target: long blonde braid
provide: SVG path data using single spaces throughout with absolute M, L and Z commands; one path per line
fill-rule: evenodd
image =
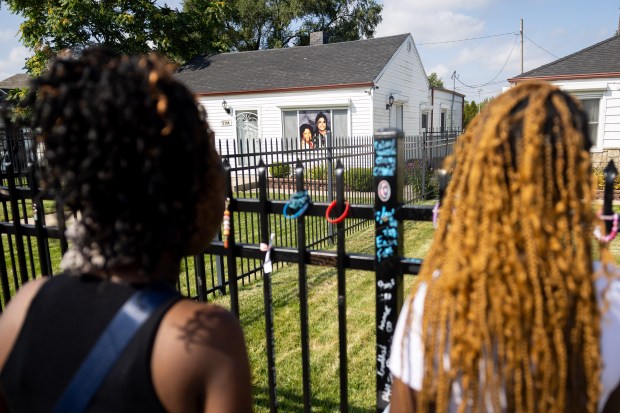
M 460 381 L 464 402 L 460 411 L 499 411 L 505 397 L 508 412 L 595 412 L 600 391 L 600 316 L 593 288 L 591 233 L 594 216 L 592 205 L 593 190 L 586 117 L 575 100 L 553 86 L 540 82 L 528 82 L 513 88 L 498 97 L 481 112 L 458 142 L 454 157 L 450 161 L 453 177 L 442 203 L 437 232 L 411 296 L 415 295 L 422 282 L 427 285 L 423 322 L 423 337 L 425 346 L 423 386 L 417 401 L 422 412 L 432 405 L 439 411 L 447 411 L 450 402 L 451 382 Z M 449 368 L 443 364 L 443 354 L 449 354 Z

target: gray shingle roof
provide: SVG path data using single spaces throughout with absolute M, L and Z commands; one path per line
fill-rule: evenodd
M 0 89 L 6 89 L 23 88 L 29 86 L 30 76 L 26 74 L 20 73 L 9 77 L 1 81 L 0 82 Z
M 364 40 L 299 47 L 242 52 L 234 52 L 194 58 L 180 68 L 175 77 L 186 84 L 193 93 L 221 93 L 263 91 L 293 88 L 305 88 L 373 82 L 384 67 L 410 34 L 403 34 L 394 36 Z
M 525 80 L 525 78 L 566 76 L 577 75 L 587 75 L 613 73 L 617 76 L 620 71 L 620 36 L 614 36 L 567 56 L 519 75 L 509 80 Z

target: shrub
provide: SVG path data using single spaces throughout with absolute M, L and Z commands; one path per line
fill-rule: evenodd
M 319 165 L 309 169 L 307 174 L 309 178 L 316 180 L 327 180 L 327 167 L 324 165 Z
M 439 193 L 439 182 L 430 163 L 426 163 L 425 166 L 423 159 L 410 159 L 406 161 L 405 168 L 405 184 L 413 186 L 415 193 L 423 195 L 425 199 L 430 199 L 437 198 Z
M 285 178 L 290 176 L 291 174 L 291 165 L 287 164 L 276 164 L 278 165 L 274 165 L 269 168 L 270 174 L 272 177 L 277 178 Z
M 605 180 L 604 169 L 602 168 L 594 168 L 593 171 L 593 176 L 595 177 L 596 181 L 597 189 L 602 190 L 604 190 Z M 613 189 L 616 190 L 620 190 L 620 180 L 618 176 L 617 176 L 614 182 Z
M 350 184 L 350 188 L 354 191 L 365 192 L 373 192 L 374 178 L 372 168 L 356 167 L 358 168 L 351 168 L 348 172 L 348 176 L 347 180 Z

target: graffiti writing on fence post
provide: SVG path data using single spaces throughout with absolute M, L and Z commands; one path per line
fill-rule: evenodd
M 385 129 L 377 132 L 374 137 L 375 163 L 373 169 L 374 181 L 376 190 L 374 207 L 375 229 L 376 304 L 376 390 L 377 412 L 382 412 L 389 404 L 392 388 L 392 379 L 387 366 L 391 350 L 393 332 L 402 302 L 402 273 L 400 267 L 400 258 L 402 254 L 402 226 L 398 220 L 397 214 L 402 202 L 403 173 L 402 150 L 402 132 L 395 129 Z

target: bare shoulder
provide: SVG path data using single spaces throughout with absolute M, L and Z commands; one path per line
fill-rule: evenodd
M 48 280 L 44 277 L 29 282 L 23 285 L 9 303 L 5 311 L 0 318 L 0 371 L 2 370 L 7 359 L 12 349 L 21 329 L 32 301 L 43 284 Z
M 170 411 L 195 411 L 214 413 L 251 411 L 251 393 L 249 368 L 246 349 L 242 330 L 236 318 L 227 309 L 211 304 L 198 303 L 188 300 L 182 300 L 171 308 L 162 321 L 154 344 L 152 360 L 153 381 L 157 393 L 165 407 Z M 188 401 L 192 402 L 193 406 L 187 405 Z M 196 411 L 197 404 L 202 406 Z

